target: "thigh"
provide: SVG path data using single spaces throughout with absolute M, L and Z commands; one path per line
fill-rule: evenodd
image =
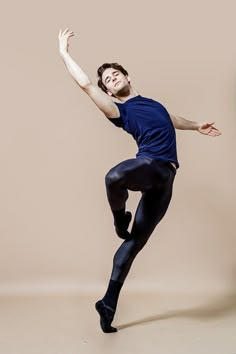
M 135 191 L 144 191 L 149 189 L 153 187 L 156 182 L 155 173 L 155 169 L 153 166 L 153 159 L 142 157 L 144 158 L 134 158 L 125 160 L 115 166 L 111 169 L 109 171 L 106 176 L 106 180 L 109 184 L 109 182 L 119 182 L 119 185 L 130 190 Z

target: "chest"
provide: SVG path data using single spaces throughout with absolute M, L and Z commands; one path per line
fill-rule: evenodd
M 161 130 L 168 128 L 171 124 L 170 117 L 166 109 L 162 105 L 157 102 L 153 103 L 148 103 L 144 104 L 136 103 L 131 106 L 128 106 L 126 110 L 125 129 L 128 132 L 133 135 L 139 135 L 148 131 L 152 131 Z

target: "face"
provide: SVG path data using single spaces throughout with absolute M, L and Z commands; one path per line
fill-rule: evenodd
M 118 70 L 113 68 L 108 68 L 103 72 L 102 79 L 103 84 L 107 87 L 107 92 L 111 97 L 112 93 L 114 96 L 125 96 L 129 93 L 130 87 L 130 83 L 129 85 L 130 78 Z

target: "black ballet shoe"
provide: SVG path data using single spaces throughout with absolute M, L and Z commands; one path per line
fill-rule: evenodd
M 117 332 L 117 328 L 111 326 L 111 323 L 113 319 L 115 314 L 115 310 L 105 304 L 103 300 L 100 300 L 96 302 L 95 307 L 100 316 L 100 324 L 101 328 L 104 333 L 110 333 Z
M 130 234 L 127 230 L 129 226 L 130 222 L 132 218 L 132 213 L 128 211 L 126 212 L 125 213 L 124 220 L 122 220 L 122 225 L 117 225 L 115 221 L 114 224 L 116 233 L 120 238 L 124 239 L 128 239 L 130 238 Z

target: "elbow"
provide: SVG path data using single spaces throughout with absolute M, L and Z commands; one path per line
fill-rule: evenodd
M 88 92 L 90 89 L 92 85 L 92 82 L 90 81 L 86 81 L 88 82 L 85 82 L 78 85 L 86 92 Z

